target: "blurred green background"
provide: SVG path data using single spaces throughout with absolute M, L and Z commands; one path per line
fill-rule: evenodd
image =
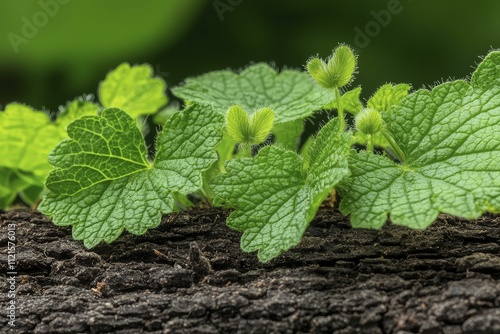
M 432 85 L 448 78 L 463 78 L 470 74 L 472 66 L 491 49 L 500 47 L 500 2 L 495 0 L 471 1 L 392 0 L 362 1 L 289 0 L 284 1 L 242 0 L 157 0 L 143 1 L 121 0 L 2 0 L 0 4 L 0 105 L 19 100 L 36 108 L 53 111 L 75 97 L 84 94 L 95 94 L 99 83 L 112 68 L 125 61 L 132 63 L 150 63 L 171 87 L 180 83 L 185 77 L 225 68 L 238 69 L 252 62 L 273 62 L 278 67 L 302 68 L 309 56 L 317 54 L 325 58 L 338 43 L 347 43 L 359 52 L 359 74 L 353 86 L 363 85 L 363 97 L 368 98 L 377 87 L 387 82 L 409 82 L 416 88 Z

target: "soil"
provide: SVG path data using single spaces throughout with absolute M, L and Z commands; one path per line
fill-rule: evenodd
M 392 225 L 388 225 L 379 231 L 350 228 L 349 222 L 333 209 L 322 209 L 311 224 L 301 244 L 268 264 L 259 264 L 255 254 L 242 253 L 239 246 L 240 233 L 228 229 L 224 223 L 227 212 L 213 210 L 197 210 L 164 216 L 161 226 L 142 236 L 124 235 L 111 245 L 102 245 L 91 250 L 71 238 L 71 229 L 57 227 L 39 213 L 20 210 L 0 212 L 1 231 L 7 231 L 7 224 L 16 223 L 18 281 L 16 293 L 17 310 L 16 327 L 9 326 L 5 314 L 0 319 L 1 333 L 325 333 L 500 333 L 500 216 L 488 215 L 471 222 L 442 215 L 433 226 L 423 232 Z M 1 293 L 0 298 L 2 313 L 7 314 L 8 293 Z M 7 250 L 7 233 L 1 233 L 0 240 L 1 249 Z M 7 262 L 1 261 L 2 273 L 7 272 Z

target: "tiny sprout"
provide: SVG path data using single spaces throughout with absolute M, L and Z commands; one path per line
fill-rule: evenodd
M 274 113 L 272 109 L 268 108 L 262 108 L 249 117 L 247 113 L 239 106 L 236 105 L 229 108 L 226 115 L 226 120 L 227 130 L 229 134 L 237 143 L 255 145 L 264 142 L 272 130 L 274 121 Z
M 250 121 L 250 128 L 252 129 L 253 139 L 253 144 L 259 144 L 265 141 L 268 136 L 273 128 L 274 120 L 274 111 L 270 108 L 263 108 L 258 111 L 251 116 Z
M 366 135 L 374 135 L 382 131 L 383 127 L 383 122 L 382 118 L 380 114 L 376 109 L 366 108 L 361 111 L 356 117 L 355 121 L 356 127 L 360 132 Z
M 327 63 L 321 59 L 315 58 L 310 59 L 307 64 L 307 70 L 309 73 L 322 88 L 333 89 L 342 87 L 348 84 L 353 79 L 353 75 L 356 69 L 356 57 L 351 49 L 347 46 L 341 45 L 335 49 L 331 57 L 329 58 Z
M 244 143 L 250 136 L 250 126 L 247 113 L 239 106 L 236 105 L 229 108 L 226 114 L 226 122 L 227 130 L 230 136 L 238 143 Z

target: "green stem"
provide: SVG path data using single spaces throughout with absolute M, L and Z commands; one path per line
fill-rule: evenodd
M 340 120 L 341 125 L 341 129 L 345 130 L 345 126 L 346 126 L 344 111 L 341 102 L 341 96 L 340 91 L 338 87 L 334 88 L 334 89 L 337 105 L 338 116 Z
M 211 191 L 205 178 L 203 180 L 202 186 L 196 193 L 200 198 L 203 203 L 209 207 L 213 207 L 213 197 Z
M 367 146 L 367 151 L 373 153 L 374 151 L 374 140 L 373 135 L 368 135 Z
M 252 145 L 250 144 L 241 144 L 240 149 L 239 147 L 240 156 L 243 157 L 252 157 Z
M 397 144 L 389 133 L 385 131 L 382 132 L 382 133 L 387 141 L 388 141 L 397 158 L 401 161 L 399 162 L 404 162 L 406 159 L 406 157 L 404 153 Z

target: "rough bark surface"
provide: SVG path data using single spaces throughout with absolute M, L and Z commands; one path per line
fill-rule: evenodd
M 429 229 L 422 232 L 389 225 L 379 231 L 351 229 L 347 220 L 331 209 L 322 209 L 310 226 L 301 244 L 268 264 L 258 264 L 255 254 L 242 253 L 239 246 L 239 233 L 229 230 L 224 224 L 225 212 L 213 210 L 198 210 L 165 216 L 162 225 L 140 237 L 125 234 L 112 245 L 103 245 L 89 251 L 78 241 L 72 240 L 70 228 L 55 227 L 41 214 L 18 210 L 0 213 L 1 229 L 0 243 L 6 258 L 7 240 L 7 224 L 16 223 L 18 275 L 16 300 L 18 304 L 16 328 L 8 326 L 6 316 L 2 316 L 0 323 L 1 333 L 297 333 L 500 333 L 500 217 L 490 215 L 471 222 L 443 216 Z M 0 304 L 4 314 L 9 300 L 6 293 L 1 293 Z M 2 274 L 7 271 L 6 260 L 1 262 Z

